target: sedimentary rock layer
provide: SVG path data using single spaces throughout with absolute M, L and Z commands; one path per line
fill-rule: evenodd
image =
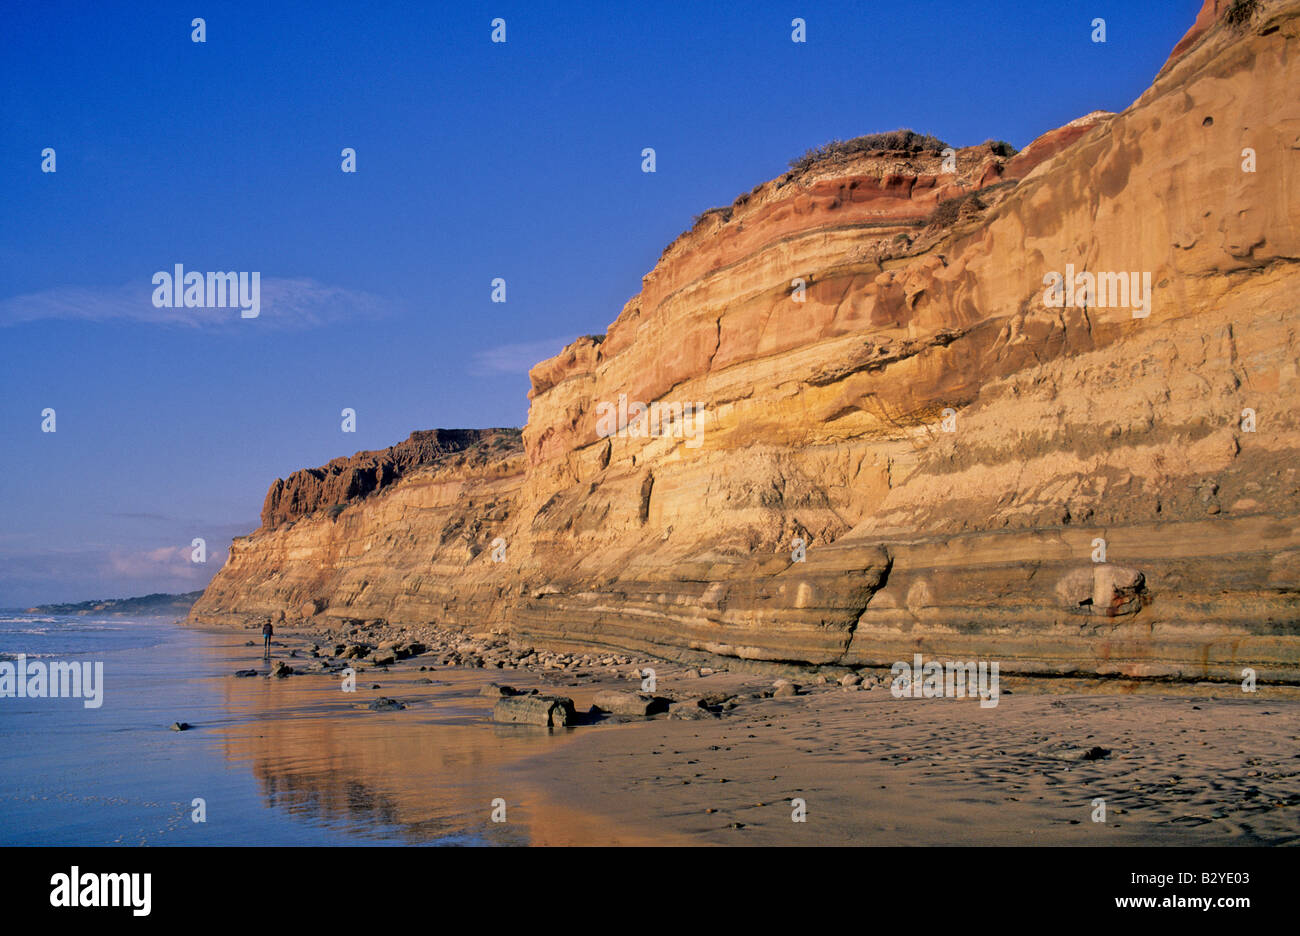
M 1000 661 L 1006 671 L 1235 678 L 1248 666 L 1263 680 L 1300 680 L 1300 363 L 1294 293 L 1300 246 L 1300 0 L 1265 3 L 1247 24 L 1227 25 L 1213 0 L 1148 90 L 1122 114 L 1092 113 L 1009 157 L 989 145 L 958 150 L 955 167 L 933 151 L 854 154 L 791 172 L 706 215 L 668 248 L 604 336 L 582 339 L 534 368 L 523 446 L 472 444 L 452 459 L 429 451 L 325 469 L 272 486 L 260 531 L 237 542 L 191 619 L 227 623 L 274 616 L 454 623 L 555 646 L 615 646 L 680 657 L 703 653 L 755 660 L 884 665 L 912 655 Z M 689 418 L 608 432 L 600 417 L 641 404 L 682 405 Z M 1087 272 L 1112 303 L 1070 282 L 1070 304 L 1049 303 L 1044 277 Z M 1150 277 L 1150 308 L 1115 292 Z

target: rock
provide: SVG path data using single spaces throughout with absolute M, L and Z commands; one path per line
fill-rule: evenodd
M 392 651 L 378 651 L 370 657 L 371 662 L 377 666 L 385 666 L 395 664 L 397 657 Z
M 402 703 L 389 697 L 382 697 L 369 703 L 368 708 L 373 711 L 394 711 L 403 710 L 407 707 Z
M 318 614 L 323 610 L 323 603 L 315 600 L 310 600 L 302 604 L 299 608 L 299 616 L 304 619 L 313 617 Z
M 695 679 L 700 678 L 701 674 L 699 670 L 694 668 L 686 670 L 683 674 L 683 678 Z
M 603 690 L 595 694 L 593 701 L 595 706 L 602 711 L 613 714 L 636 716 L 647 716 L 657 712 L 667 710 L 669 706 L 667 700 L 655 697 L 648 694 L 609 690 Z
M 259 675 L 258 671 L 255 669 L 243 669 L 235 671 L 234 675 L 241 678 L 250 677 L 255 677 Z
M 177 721 L 170 725 L 170 730 L 175 731 L 184 731 L 188 730 L 192 727 L 189 723 Z
M 576 714 L 572 700 L 566 697 L 538 694 L 513 696 L 499 699 L 493 710 L 493 721 L 504 723 L 514 723 L 556 727 L 572 726 L 576 721 Z
M 494 682 L 485 685 L 480 688 L 479 695 L 485 697 L 493 697 L 497 698 L 506 697 L 511 697 L 519 694 L 515 688 L 507 685 L 501 685 Z
M 783 681 L 773 689 L 773 698 L 783 698 L 796 696 L 800 694 L 800 687 L 793 683 Z
M 280 678 L 287 677 L 294 674 L 294 669 L 281 661 L 277 661 L 273 663 L 270 671 L 270 675 Z
M 668 707 L 668 714 L 670 719 L 695 720 L 716 718 L 717 716 L 705 707 L 702 699 L 692 699 L 671 703 Z
M 862 683 L 862 677 L 856 674 L 850 674 L 843 676 L 840 680 L 840 685 L 844 687 L 855 687 Z
M 1072 570 L 1059 580 L 1055 588 L 1058 601 L 1063 608 L 1073 613 L 1110 617 L 1136 613 L 1141 609 L 1143 596 L 1146 591 L 1145 576 L 1140 570 L 1107 563 L 1093 563 L 1088 566 Z

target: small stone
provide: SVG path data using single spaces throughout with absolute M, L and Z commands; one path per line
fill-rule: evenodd
M 840 680 L 840 685 L 844 687 L 854 687 L 860 685 L 862 682 L 862 678 L 856 674 L 849 674 L 844 676 Z
M 171 723 L 170 730 L 179 732 L 189 730 L 192 726 L 186 722 L 178 722 Z
M 511 686 L 498 684 L 493 681 L 481 687 L 479 695 L 483 697 L 489 697 L 498 698 L 514 696 L 519 694 L 517 690 Z
M 234 675 L 241 678 L 252 677 L 256 677 L 259 672 L 255 669 L 243 669 L 235 671 Z

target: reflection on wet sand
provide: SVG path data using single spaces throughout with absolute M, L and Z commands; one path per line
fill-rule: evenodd
M 487 703 L 476 694 L 484 679 L 481 673 L 449 670 L 427 673 L 360 671 L 355 694 L 341 692 L 339 676 L 313 672 L 282 679 L 228 676 L 222 681 L 224 706 L 231 718 L 216 727 L 221 753 L 231 762 L 245 765 L 258 780 L 269 807 L 302 821 L 326 825 L 355 836 L 359 844 L 375 840 L 452 844 L 652 844 L 653 839 L 609 825 L 609 821 L 555 805 L 526 783 L 517 764 L 570 743 L 576 732 L 492 724 Z M 248 659 L 262 650 L 243 646 L 244 635 L 213 634 L 206 661 L 211 672 L 228 674 L 254 664 Z M 382 695 L 399 699 L 408 707 L 400 712 L 370 712 L 366 703 Z M 276 658 L 302 669 L 313 661 L 277 648 Z M 507 822 L 492 822 L 493 800 L 504 799 Z

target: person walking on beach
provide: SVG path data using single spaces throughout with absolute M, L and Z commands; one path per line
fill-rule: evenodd
M 271 638 L 273 634 L 273 629 L 271 624 L 268 620 L 263 626 L 262 630 L 262 634 L 264 638 L 264 656 L 269 657 L 270 653 Z

